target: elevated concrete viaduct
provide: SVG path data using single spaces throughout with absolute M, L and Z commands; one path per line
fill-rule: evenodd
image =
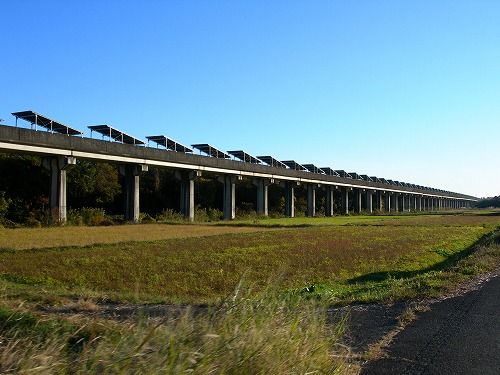
M 235 206 L 236 184 L 243 178 L 251 179 L 257 190 L 257 211 L 259 215 L 268 216 L 268 185 L 277 184 L 284 189 L 285 207 L 285 214 L 290 217 L 295 217 L 295 190 L 298 186 L 307 190 L 307 215 L 316 216 L 316 192 L 324 191 L 326 195 L 325 215 L 330 216 L 334 215 L 335 198 L 339 199 L 340 214 L 349 214 L 351 199 L 355 212 L 379 210 L 391 211 L 428 210 L 470 207 L 477 198 L 466 195 L 413 185 L 393 184 L 372 178 L 364 180 L 286 168 L 172 151 L 168 150 L 53 133 L 0 125 L 0 152 L 25 153 L 37 154 L 44 157 L 44 164 L 51 172 L 50 206 L 54 220 L 64 222 L 66 218 L 66 168 L 78 159 L 87 159 L 117 163 L 124 178 L 125 216 L 129 221 L 138 221 L 140 209 L 139 198 L 140 175 L 151 166 L 169 168 L 176 171 L 176 176 L 181 186 L 181 211 L 187 219 L 194 220 L 195 196 L 194 192 L 196 179 L 203 175 L 214 175 L 224 186 L 223 212 L 226 220 L 235 219 Z

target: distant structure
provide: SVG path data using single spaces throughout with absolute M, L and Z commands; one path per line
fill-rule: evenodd
M 223 202 L 224 219 L 230 220 L 235 218 L 237 181 L 250 178 L 256 188 L 256 210 L 259 215 L 268 216 L 268 187 L 272 184 L 283 187 L 285 204 L 285 215 L 295 217 L 295 189 L 302 187 L 307 190 L 307 216 L 316 216 L 316 191 L 325 193 L 325 212 L 327 216 L 349 213 L 351 209 L 357 212 L 365 211 L 371 214 L 374 210 L 392 212 L 425 211 L 466 208 L 479 199 L 471 196 L 419 185 L 325 167 L 320 168 L 313 164 L 301 164 L 293 160 L 280 161 L 272 156 L 253 156 L 242 150 L 224 152 L 207 143 L 193 144 L 192 149 L 179 143 L 164 135 L 147 136 L 148 144 L 107 124 L 89 126 L 92 138 L 84 138 L 83 132 L 33 111 L 12 112 L 16 120 L 15 127 L 0 125 L 0 152 L 33 153 L 45 157 L 45 164 L 51 171 L 50 205 L 54 221 L 66 222 L 66 171 L 69 165 L 75 164 L 77 159 L 99 160 L 117 163 L 124 178 L 124 212 L 127 220 L 138 222 L 140 210 L 139 193 L 140 175 L 152 166 L 175 169 L 181 188 L 180 206 L 182 214 L 189 220 L 194 220 L 195 180 L 201 176 L 213 176 L 224 185 Z M 30 123 L 31 129 L 17 127 L 19 119 Z M 102 139 L 92 139 L 93 132 L 101 134 Z M 201 155 L 193 154 L 193 149 L 197 149 Z M 157 147 L 149 147 L 149 142 L 153 142 Z M 335 212 L 335 206 L 342 208 Z M 47 131 L 38 131 L 40 127 Z

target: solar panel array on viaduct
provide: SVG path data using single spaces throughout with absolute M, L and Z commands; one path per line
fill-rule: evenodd
M 395 181 L 388 179 L 365 175 L 361 175 L 355 172 L 347 172 L 339 169 L 335 170 L 329 167 L 318 167 L 313 164 L 301 164 L 293 160 L 280 161 L 272 156 L 259 156 L 255 157 L 242 150 L 231 151 L 225 152 L 207 143 L 192 144 L 193 148 L 198 150 L 206 156 L 215 158 L 228 159 L 232 157 L 240 162 L 266 165 L 273 168 L 288 169 L 344 178 L 348 179 L 375 182 L 395 186 L 404 186 L 422 189 L 444 191 L 418 185 Z M 83 136 L 83 132 L 46 116 L 31 110 L 15 112 L 11 113 L 16 119 L 16 127 L 19 119 L 29 122 L 34 130 L 41 127 L 52 133 L 64 134 L 70 136 Z M 87 126 L 91 131 L 91 138 L 93 132 L 99 133 L 105 139 L 116 142 L 138 146 L 144 146 L 145 142 L 140 139 L 123 132 L 116 128 L 106 124 Z M 147 136 L 148 146 L 150 141 L 155 143 L 157 147 L 162 146 L 168 151 L 187 153 L 193 153 L 192 149 L 164 135 L 159 135 L 155 136 Z

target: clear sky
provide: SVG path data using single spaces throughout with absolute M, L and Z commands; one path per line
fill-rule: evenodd
M 1 26 L 0 39 L 0 117 L 8 124 L 14 124 L 11 112 L 31 109 L 83 130 L 90 124 L 107 123 L 140 138 L 150 135 L 164 134 L 186 144 L 209 143 L 223 150 L 242 149 L 253 155 L 272 155 L 281 160 L 287 159 L 430 186 L 478 196 L 500 195 L 500 0 L 300 1 L 203 1 L 45 1 L 5 0 L 0 3 Z

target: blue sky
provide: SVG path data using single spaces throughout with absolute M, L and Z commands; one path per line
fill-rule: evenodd
M 83 130 L 88 124 L 107 123 L 140 138 L 163 133 L 185 144 L 209 143 L 223 150 L 242 149 L 254 155 L 272 155 L 282 160 L 287 159 L 441 188 L 479 196 L 500 195 L 500 1 L 332 1 L 41 1 L 1 1 L 0 117 L 8 124 L 15 122 L 9 112 L 31 109 Z

